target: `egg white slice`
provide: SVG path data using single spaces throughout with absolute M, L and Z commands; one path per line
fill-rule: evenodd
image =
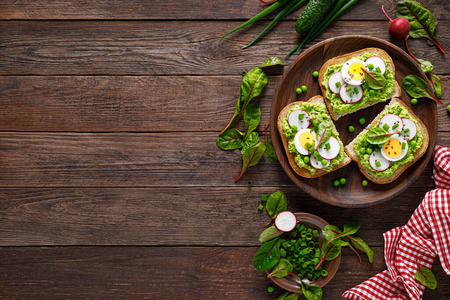
M 330 165 L 331 161 L 330 160 L 326 160 L 327 162 L 328 163 L 324 166 L 321 161 L 322 161 L 322 158 L 319 156 L 317 160 L 312 154 L 310 157 L 310 162 L 311 166 L 312 166 L 317 169 L 322 169 L 326 168 Z
M 297 126 L 297 130 L 305 129 L 309 126 L 310 122 L 309 114 L 305 112 L 305 111 L 301 109 L 297 109 L 290 112 L 288 118 L 288 122 L 291 127 L 294 125 Z M 300 115 L 304 115 L 302 119 L 299 118 Z
M 375 67 L 372 70 L 368 69 L 371 71 L 376 71 L 377 67 L 380 69 L 382 75 L 383 74 L 384 74 L 386 70 L 386 64 L 384 60 L 381 57 L 377 56 L 374 56 L 367 58 L 366 61 L 365 61 L 368 67 L 370 63 L 371 64 Z
M 311 133 L 314 138 L 313 144 L 312 142 L 311 145 L 315 145 L 317 142 L 316 133 L 311 129 L 302 129 L 304 130 L 299 130 L 296 134 L 294 138 L 294 142 L 296 150 L 301 154 L 304 155 L 309 155 L 309 150 L 302 146 L 301 141 L 300 143 L 300 138 L 303 133 L 307 133 L 307 132 Z
M 398 133 L 402 131 L 403 127 L 403 119 L 398 116 L 394 114 L 386 114 L 381 118 L 379 123 L 379 127 L 385 129 L 384 126 L 386 125 L 389 127 L 386 132 L 393 133 Z
M 333 137 L 330 137 L 328 141 L 322 144 L 322 146 L 318 147 L 317 150 L 322 158 L 329 160 L 333 159 L 334 158 L 339 154 L 340 150 L 340 144 L 337 138 Z M 327 151 L 326 144 L 329 144 L 329 148 Z
M 369 163 L 373 170 L 374 169 L 376 171 L 383 171 L 390 167 L 391 162 L 385 159 L 382 155 L 380 151 L 374 151 L 370 154 L 369 159 Z M 379 163 L 377 166 L 377 162 Z
M 402 118 L 403 124 L 404 124 L 403 127 L 401 135 L 406 141 L 408 141 L 414 138 L 417 133 L 417 126 L 415 122 L 413 120 L 405 118 Z M 406 128 L 410 130 L 406 133 L 404 132 Z
M 397 134 L 395 134 L 385 143 L 381 149 L 381 153 L 384 158 L 389 161 L 397 161 L 402 159 L 406 154 L 408 149 L 408 145 L 407 141 L 405 141 L 403 137 L 402 137 Z M 404 149 L 400 149 L 402 144 L 404 145 Z M 395 146 L 392 144 L 394 143 L 398 144 Z M 398 143 L 394 141 L 394 140 L 398 141 Z M 394 157 L 390 156 L 392 155 L 396 156 Z M 397 146 L 400 145 L 400 148 Z
M 344 81 L 351 85 L 361 85 L 364 83 L 365 79 L 364 72 L 360 69 L 363 68 L 367 71 L 367 65 L 364 61 L 354 58 L 345 62 L 342 67 L 341 72 Z

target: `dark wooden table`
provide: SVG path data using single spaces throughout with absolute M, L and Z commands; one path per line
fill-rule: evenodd
M 404 225 L 427 191 L 434 189 L 431 164 L 413 185 L 393 200 L 368 208 L 337 208 L 315 200 L 292 183 L 278 163 L 263 158 L 258 166 L 250 168 L 241 181 L 233 182 L 241 167 L 240 153 L 220 151 L 215 144 L 216 137 L 231 115 L 238 95 L 242 71 L 252 69 L 269 56 L 282 57 L 296 45 L 299 36 L 294 32 L 295 15 L 280 23 L 263 40 L 247 50 L 241 50 L 269 23 L 268 19 L 241 31 L 219 43 L 220 36 L 261 10 L 258 0 L 205 1 L 156 0 L 152 1 L 113 0 L 85 1 L 53 0 L 18 1 L 2 0 L 0 6 L 0 298 L 109 298 L 192 299 L 273 299 L 282 292 L 267 293 L 271 281 L 252 266 L 252 258 L 259 246 L 257 238 L 267 220 L 266 214 L 257 210 L 261 194 L 269 194 L 281 189 L 287 193 L 289 210 L 316 214 L 336 226 L 354 220 L 363 224 L 359 233 L 376 252 L 373 265 L 364 256 L 362 264 L 349 249 L 345 249 L 337 275 L 324 289 L 324 299 L 340 299 L 343 292 L 386 268 L 383 255 L 383 233 L 395 227 Z M 367 35 L 388 40 L 404 49 L 403 41 L 390 40 L 387 30 L 388 23 L 381 11 L 381 3 L 393 17 L 395 1 L 362 0 L 328 28 L 315 42 L 341 35 Z M 450 76 L 447 59 L 422 39 L 410 40 L 410 47 L 416 56 L 431 61 L 442 80 L 444 104 L 449 104 Z M 432 0 L 425 4 L 439 19 L 436 36 L 446 50 L 450 52 L 450 24 L 447 0 Z M 269 122 L 270 106 L 275 87 L 282 74 L 281 70 L 270 75 L 268 86 L 256 101 L 262 108 L 262 125 Z M 450 299 L 450 282 L 436 259 L 433 269 L 439 282 L 436 291 L 426 290 L 424 299 Z M 439 130 L 437 144 L 450 146 L 450 118 L 444 106 L 439 106 Z

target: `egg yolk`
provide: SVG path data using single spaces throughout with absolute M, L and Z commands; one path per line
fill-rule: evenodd
M 390 158 L 394 158 L 393 159 L 397 158 L 401 155 L 403 151 L 401 142 L 396 139 L 390 139 L 384 144 L 383 149 L 384 153 Z
M 358 62 L 354 62 L 349 66 L 348 73 L 351 78 L 358 81 L 364 78 L 364 73 L 362 69 L 364 68 L 364 65 L 362 63 Z
M 313 134 L 310 132 L 306 131 L 302 133 L 301 133 L 299 137 L 299 140 L 301 147 L 308 150 L 307 145 L 308 143 L 310 147 L 315 145 L 315 140 Z

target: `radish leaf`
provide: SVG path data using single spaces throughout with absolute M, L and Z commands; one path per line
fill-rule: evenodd
M 377 145 L 384 144 L 390 137 L 391 136 L 397 132 L 390 133 L 384 130 L 383 128 L 379 127 L 374 127 L 368 131 L 367 134 L 367 141 L 372 144 Z
M 280 190 L 270 195 L 266 205 L 266 209 L 268 213 L 272 220 L 279 212 L 281 212 L 287 210 L 287 199 L 285 193 Z
M 275 266 L 280 258 L 280 254 L 279 250 L 281 242 L 281 237 L 276 239 L 263 243 L 259 249 L 256 253 L 253 259 L 253 263 L 254 267 L 258 270 L 263 271 L 267 270 Z
M 277 161 L 278 158 L 273 146 L 268 142 L 267 132 L 265 130 L 265 141 L 266 149 L 265 153 L 269 161 L 274 162 L 272 161 Z
M 403 78 L 402 82 L 402 86 L 409 95 L 414 98 L 426 97 L 432 99 L 441 104 L 443 103 L 434 97 L 428 87 L 427 83 L 421 78 L 415 75 L 408 75 Z
M 440 99 L 442 94 L 441 86 L 441 82 L 440 78 L 436 75 L 432 73 L 429 73 L 428 76 L 430 76 L 435 95 L 438 99 Z
M 253 147 L 257 144 L 259 140 L 259 136 L 257 132 L 251 132 L 245 139 L 243 142 L 242 148 L 241 151 L 241 155 L 243 155 L 249 148 Z
M 248 134 L 252 132 L 256 129 L 260 122 L 261 115 L 261 111 L 258 105 L 253 103 L 249 103 L 245 109 L 244 112 L 244 116 L 245 130 L 244 139 Z
M 236 182 L 240 179 L 248 168 L 257 164 L 258 164 L 261 158 L 264 153 L 266 148 L 265 145 L 260 142 L 257 143 L 257 144 L 249 148 L 242 154 L 243 164 L 242 168 L 235 181 Z
M 357 237 L 352 237 L 351 241 L 350 239 L 352 245 L 356 248 L 366 253 L 368 257 L 370 263 L 373 263 L 374 255 L 374 253 L 370 248 L 361 238 Z
M 331 138 L 332 128 L 331 123 L 329 122 L 324 121 L 319 124 L 318 129 L 317 135 L 318 137 L 317 144 L 315 145 L 315 149 L 317 149 L 329 140 L 330 136 Z
M 428 287 L 433 290 L 437 287 L 437 282 L 435 276 L 431 270 L 429 268 L 425 267 L 419 267 L 414 276 L 415 279 L 425 286 Z
M 424 72 L 425 73 L 430 73 L 433 69 L 434 67 L 430 61 L 427 61 L 419 58 L 418 60 L 422 69 Z
M 301 285 L 302 291 L 305 297 L 309 300 L 318 300 L 322 299 L 322 295 L 323 293 L 321 287 L 318 285 L 311 285 L 303 281 L 301 281 Z
M 259 241 L 263 243 L 271 240 L 278 237 L 284 233 L 284 232 L 278 230 L 275 226 L 271 226 L 263 231 L 259 238 Z
M 376 90 L 381 89 L 386 85 L 386 78 L 380 72 L 374 71 L 366 71 L 363 67 L 362 70 L 365 74 L 365 81 L 368 86 L 372 89 Z
M 258 67 L 262 69 L 263 68 L 278 65 L 282 65 L 283 67 L 284 63 L 283 60 L 277 57 L 270 57 L 264 61 L 264 62 Z
M 266 277 L 270 278 L 272 277 L 281 278 L 285 277 L 288 275 L 288 271 L 292 271 L 293 270 L 293 266 L 288 260 L 284 259 L 280 259 L 277 264 L 273 267 L 272 272 Z
M 238 130 L 234 128 L 230 128 L 232 129 L 228 129 L 221 134 L 219 136 L 216 141 L 216 144 L 220 149 L 225 150 L 232 150 L 242 148 L 244 143 L 242 139 L 243 135 L 243 133 Z

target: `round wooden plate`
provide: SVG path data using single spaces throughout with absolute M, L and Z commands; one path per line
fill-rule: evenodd
M 408 105 L 427 127 L 429 135 L 429 145 L 426 153 L 394 181 L 388 184 L 376 184 L 370 181 L 365 188 L 361 183 L 365 178 L 360 171 L 356 162 L 352 161 L 349 165 L 320 177 L 311 179 L 300 177 L 291 168 L 277 129 L 277 119 L 280 112 L 287 104 L 297 101 L 306 101 L 316 95 L 321 95 L 318 80 L 311 75 L 315 71 L 319 71 L 321 67 L 328 59 L 365 48 L 374 47 L 383 49 L 390 55 L 394 62 L 397 82 L 401 85 L 401 81 L 406 75 L 415 74 L 426 80 L 426 76 L 412 58 L 400 48 L 386 41 L 377 38 L 362 36 L 345 36 L 330 39 L 320 42 L 302 53 L 289 67 L 285 72 L 276 89 L 271 107 L 270 123 L 273 145 L 282 167 L 289 177 L 302 189 L 315 198 L 331 205 L 343 207 L 365 207 L 391 199 L 409 187 L 419 176 L 425 168 L 433 153 L 437 135 L 437 108 L 434 100 L 422 98 L 417 105 L 412 106 L 410 102 L 411 98 L 402 88 L 400 99 Z M 378 104 L 342 117 L 334 123 L 345 146 L 352 141 L 381 111 L 388 102 Z M 333 181 L 341 178 L 346 178 L 347 182 L 337 188 L 333 186 Z M 297 96 L 295 89 L 305 84 L 309 90 Z M 363 116 L 367 122 L 362 126 L 357 121 Z M 356 130 L 350 134 L 347 129 L 349 125 L 353 125 Z

